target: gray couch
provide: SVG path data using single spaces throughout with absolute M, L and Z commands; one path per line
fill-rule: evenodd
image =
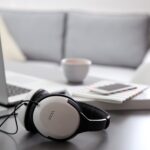
M 77 12 L 70 12 L 66 13 L 62 12 L 39 12 L 7 11 L 1 10 L 1 14 L 3 17 L 10 32 L 29 61 L 25 62 L 6 62 L 6 69 L 36 76 L 43 77 L 50 79 L 49 75 L 52 74 L 55 76 L 55 70 L 60 70 L 60 62 L 62 58 L 67 57 L 84 57 L 92 60 L 93 64 L 90 71 L 89 75 L 104 78 L 112 79 L 120 81 L 130 81 L 134 75 L 135 71 L 143 61 L 148 51 L 150 45 L 149 34 L 149 22 L 150 18 L 148 15 L 140 14 L 128 14 L 112 15 Z

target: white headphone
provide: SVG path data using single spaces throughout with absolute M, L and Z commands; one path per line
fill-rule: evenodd
M 62 94 L 55 93 L 51 94 L 44 90 L 40 89 L 40 90 L 30 92 L 26 99 L 30 100 L 28 104 L 24 105 L 20 109 L 18 113 L 18 116 L 20 120 L 26 129 L 27 130 L 34 133 L 38 133 L 47 138 L 60 141 L 69 139 L 79 133 L 87 131 L 95 131 L 105 129 L 109 126 L 110 120 L 110 115 L 106 112 L 105 111 L 89 105 L 81 102 L 77 102 L 72 98 L 69 96 Z

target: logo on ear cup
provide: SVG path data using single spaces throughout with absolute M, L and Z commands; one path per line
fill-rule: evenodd
M 53 109 L 50 113 L 50 114 L 48 118 L 50 121 L 54 115 L 55 111 Z

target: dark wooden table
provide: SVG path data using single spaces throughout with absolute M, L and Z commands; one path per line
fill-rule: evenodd
M 37 134 L 32 135 L 34 134 L 29 133 L 24 129 L 20 123 L 19 124 L 19 130 L 17 134 L 12 136 L 7 135 L 3 133 L 0 133 L 0 150 L 55 150 L 150 150 L 150 111 L 110 111 L 111 117 L 111 122 L 110 126 L 106 131 L 92 132 L 82 133 L 80 134 L 74 138 L 66 142 L 62 143 L 55 142 L 44 138 Z M 11 130 L 15 127 L 13 118 L 12 117 L 5 125 L 5 129 L 10 130 Z

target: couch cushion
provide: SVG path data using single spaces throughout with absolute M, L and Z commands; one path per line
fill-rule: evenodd
M 110 66 L 98 65 L 92 65 L 92 66 L 89 73 L 90 76 L 99 77 L 99 78 L 108 79 L 116 81 L 125 82 L 130 82 L 133 76 L 134 76 L 135 70 L 136 69 L 130 68 L 114 67 Z
M 85 57 L 91 59 L 94 63 L 108 65 L 118 66 L 133 67 L 137 67 L 141 62 L 148 48 L 148 25 L 149 19 L 147 15 L 98 15 L 94 14 L 76 13 L 70 13 L 68 16 L 68 24 L 66 42 L 66 57 Z
M 15 12 L 2 12 L 2 14 L 7 25 L 10 31 L 10 32 L 20 47 L 27 57 L 29 59 L 41 60 L 60 61 L 62 52 L 62 39 L 64 24 L 64 13 L 54 12 L 23 12 L 17 11 Z
M 7 70 L 22 73 L 29 75 L 35 76 L 40 78 L 44 78 L 50 80 L 56 81 L 60 83 L 62 82 L 62 79 L 64 79 L 64 75 L 61 68 L 58 64 L 54 63 L 46 62 L 33 61 L 21 62 L 7 61 L 5 65 Z M 125 82 L 129 82 L 133 75 L 135 71 L 134 69 L 123 68 L 117 67 L 104 66 L 96 65 L 92 65 L 91 69 L 90 67 L 89 77 L 95 77 L 92 79 L 103 78 L 108 79 Z M 39 70 L 40 67 L 40 72 Z
M 10 61 L 5 61 L 5 68 L 6 70 L 15 72 L 24 74 L 34 76 L 39 78 L 43 78 L 49 80 L 54 80 L 54 81 L 59 79 L 60 77 L 61 70 L 60 69 L 59 65 L 56 63 L 49 62 L 37 61 L 28 61 L 24 62 Z

